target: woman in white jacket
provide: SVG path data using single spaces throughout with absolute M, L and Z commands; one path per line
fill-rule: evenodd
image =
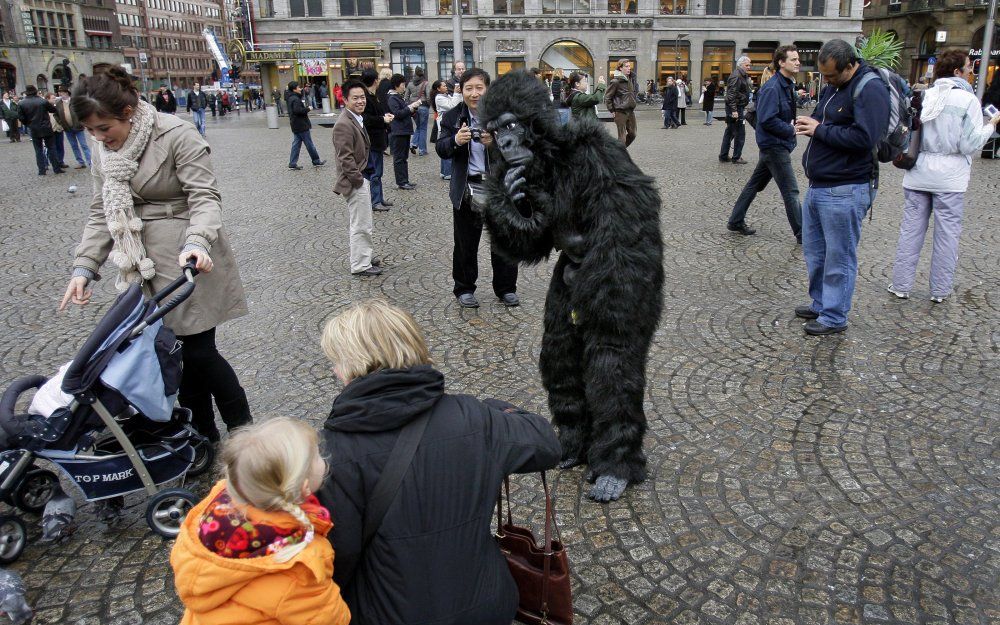
M 439 80 L 432 85 L 432 92 L 434 95 L 433 107 L 436 114 L 436 122 L 439 136 L 441 131 L 441 120 L 446 113 L 463 101 L 463 99 L 457 81 L 454 87 L 454 93 L 449 93 L 449 84 L 447 81 Z M 441 159 L 440 173 L 442 180 L 450 180 L 452 171 L 452 163 L 451 159 Z
M 934 227 L 930 277 L 931 301 L 942 303 L 951 293 L 957 260 L 964 206 L 964 195 L 970 179 L 972 155 L 979 151 L 995 131 L 1000 115 L 995 116 L 984 125 L 982 109 L 969 82 L 972 72 L 972 64 L 967 54 L 960 50 L 948 50 L 938 56 L 935 68 L 935 84 L 924 92 L 921 116 L 921 146 L 916 165 L 905 173 L 903 182 L 905 203 L 892 278 L 888 290 L 898 298 L 907 299 L 914 284 L 917 265 L 933 207 Z

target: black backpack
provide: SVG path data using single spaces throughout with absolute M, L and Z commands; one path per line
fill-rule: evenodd
M 864 75 L 855 87 L 852 94 L 852 99 L 856 101 L 865 85 L 879 77 L 888 90 L 890 102 L 888 113 L 889 118 L 886 132 L 876 145 L 875 154 L 879 162 L 886 163 L 891 162 L 906 151 L 909 145 L 914 115 L 914 110 L 910 103 L 911 90 L 904 80 L 897 74 L 886 69 L 872 67 L 874 71 Z

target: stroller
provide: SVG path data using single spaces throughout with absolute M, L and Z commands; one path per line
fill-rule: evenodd
M 193 261 L 185 267 L 182 275 L 150 299 L 144 298 L 140 285 L 133 285 L 120 295 L 63 373 L 61 390 L 41 388 L 50 380 L 43 376 L 25 376 L 12 383 L 0 400 L 0 499 L 23 511 L 39 513 L 60 486 L 56 473 L 35 467 L 37 458 L 48 461 L 75 484 L 88 502 L 105 500 L 143 491 L 147 494 L 146 521 L 153 531 L 169 539 L 177 536 L 185 514 L 199 499 L 185 488 L 159 488 L 166 483 L 202 474 L 211 468 L 215 454 L 214 447 L 192 427 L 190 410 L 174 406 L 181 379 L 181 345 L 171 330 L 163 325 L 162 318 L 188 298 L 195 287 Z M 27 543 L 24 524 L 14 515 L 0 515 L 0 565 L 15 561 Z M 14 414 L 18 397 L 31 389 L 50 390 L 66 402 L 49 414 Z M 180 288 L 179 292 L 162 307 L 158 304 Z

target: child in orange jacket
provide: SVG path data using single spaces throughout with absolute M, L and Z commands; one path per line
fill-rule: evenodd
M 222 455 L 227 479 L 217 483 L 207 497 L 189 512 L 170 556 L 177 593 L 186 608 L 181 625 L 206 625 L 238 623 L 242 625 L 348 625 L 352 618 L 337 585 L 332 581 L 334 552 L 325 536 L 331 528 L 330 515 L 312 494 L 322 483 L 327 465 L 319 453 L 317 432 L 303 422 L 285 418 L 277 418 L 238 430 L 225 444 Z

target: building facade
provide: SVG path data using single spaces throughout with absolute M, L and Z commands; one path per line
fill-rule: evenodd
M 864 11 L 864 30 L 867 34 L 876 28 L 894 33 L 904 44 L 899 72 L 913 82 L 930 75 L 936 51 L 948 48 L 959 48 L 968 51 L 975 62 L 981 59 L 987 12 L 988 0 L 874 0 Z M 991 81 L 1000 65 L 1000 27 L 994 31 L 990 65 L 987 69 L 987 81 Z M 982 71 L 976 62 L 977 77 Z
M 68 71 L 70 82 L 75 82 L 81 73 L 88 75 L 112 65 L 122 64 L 121 35 L 115 15 L 113 0 L 78 0 L 64 2 L 52 0 L 5 0 L 0 8 L 0 88 L 22 92 L 29 83 L 44 91 L 54 91 Z
M 210 83 L 220 78 L 217 64 L 209 50 L 203 32 L 206 28 L 214 32 L 221 46 L 225 46 L 228 32 L 226 0 L 116 0 L 117 20 L 123 36 L 125 63 L 143 86 L 143 91 L 155 90 L 162 85 L 168 85 L 173 89 L 189 89 L 195 82 Z
M 559 67 L 565 72 L 582 70 L 593 76 L 609 76 L 617 60 L 632 59 L 640 85 L 650 79 L 662 85 L 669 75 L 686 75 L 694 82 L 709 78 L 724 79 L 732 72 L 736 58 L 746 53 L 753 61 L 753 74 L 759 74 L 779 44 L 797 43 L 803 60 L 803 80 L 815 69 L 819 46 L 830 38 L 841 37 L 852 41 L 861 32 L 862 0 L 460 0 L 466 65 L 479 65 L 495 76 L 519 68 L 538 67 L 547 73 Z M 418 65 L 427 68 L 432 79 L 449 76 L 454 55 L 451 0 L 254 0 L 252 5 L 255 45 L 285 50 L 282 62 L 261 65 L 263 77 L 282 82 L 293 77 L 341 83 L 358 65 L 330 52 L 325 60 L 295 58 L 297 49 L 322 47 L 324 41 L 366 41 L 382 50 L 374 64 L 407 75 Z

